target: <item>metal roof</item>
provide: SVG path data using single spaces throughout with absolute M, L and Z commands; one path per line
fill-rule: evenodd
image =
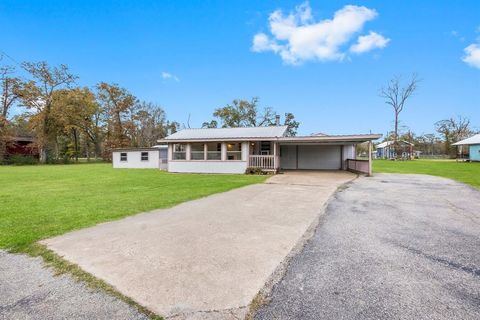
M 394 141 L 387 141 L 383 142 L 377 145 L 376 148 L 383 148 L 391 145 L 394 144 Z M 398 140 L 398 142 L 409 145 L 414 146 L 414 144 L 407 141 L 402 140 Z
M 281 137 L 275 140 L 280 142 L 284 142 L 297 143 L 301 142 L 322 143 L 335 143 L 343 142 L 341 143 L 350 142 L 364 142 L 368 141 L 377 140 L 383 136 L 380 134 L 357 134 L 355 135 L 327 135 L 305 136 Z
M 166 137 L 159 141 L 197 140 L 212 140 L 235 139 L 246 139 L 271 138 L 275 138 L 284 136 L 288 126 L 269 126 L 267 127 L 250 127 L 228 128 L 208 128 L 188 129 L 184 129 Z
M 480 144 L 480 134 L 477 134 L 473 136 L 463 140 L 457 142 L 451 145 L 471 145 Z

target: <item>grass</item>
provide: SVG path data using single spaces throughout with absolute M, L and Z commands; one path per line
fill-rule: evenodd
M 422 160 L 402 161 L 380 160 L 375 160 L 373 163 L 373 172 L 394 173 L 402 173 L 425 174 L 453 179 L 470 185 L 477 188 L 480 188 L 480 163 L 476 162 L 457 162 L 454 160 Z
M 247 185 L 264 181 L 267 177 L 240 175 L 172 174 L 153 169 L 112 169 L 110 164 L 79 164 L 73 165 L 26 166 L 21 167 L 9 166 L 0 167 L 0 248 L 18 252 L 28 252 L 30 246 L 39 240 L 62 234 L 72 230 L 83 228 L 107 221 L 118 219 L 129 215 L 154 209 L 170 207 L 183 202 Z
M 53 268 L 57 274 L 68 273 L 76 279 L 85 283 L 91 288 L 100 289 L 132 306 L 152 319 L 163 319 L 123 294 L 105 282 L 84 271 L 76 265 L 65 260 L 36 241 L 99 223 L 158 208 L 167 208 L 183 202 L 244 186 L 265 181 L 266 176 L 227 175 L 172 174 L 153 169 L 112 169 L 110 164 L 93 164 L 30 166 L 0 166 L 0 248 L 41 257 L 47 265 Z

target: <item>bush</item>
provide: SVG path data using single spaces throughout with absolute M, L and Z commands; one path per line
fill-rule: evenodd
M 17 155 L 11 155 L 6 162 L 7 164 L 18 165 L 31 165 L 38 164 L 38 160 L 34 157 L 33 156 Z
M 258 175 L 267 175 L 270 173 L 266 171 L 265 171 L 260 168 L 256 167 L 248 167 L 246 170 L 245 174 Z

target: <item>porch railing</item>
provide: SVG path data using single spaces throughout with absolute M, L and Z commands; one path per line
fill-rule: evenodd
M 369 160 L 351 159 L 347 159 L 347 170 L 357 172 L 369 174 Z
M 275 156 L 273 155 L 250 155 L 249 157 L 249 161 L 248 166 L 251 167 L 259 168 L 267 170 L 275 170 Z

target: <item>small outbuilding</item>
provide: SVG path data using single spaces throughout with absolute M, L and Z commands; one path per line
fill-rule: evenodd
M 112 155 L 112 162 L 114 168 L 125 168 L 156 169 L 167 170 L 167 145 L 159 145 L 149 148 L 122 148 L 113 150 Z
M 452 145 L 459 146 L 461 150 L 465 147 L 468 148 L 468 160 L 473 161 L 480 161 L 480 134 L 477 134 L 471 137 L 457 142 Z M 460 153 L 463 154 L 462 150 Z

